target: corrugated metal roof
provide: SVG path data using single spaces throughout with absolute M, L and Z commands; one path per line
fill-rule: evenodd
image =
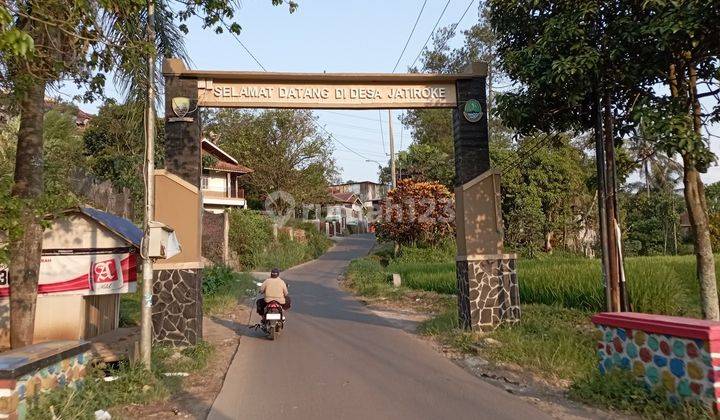
M 91 218 L 132 244 L 139 248 L 140 247 L 143 234 L 142 230 L 139 228 L 129 220 L 106 212 L 89 207 L 80 207 L 79 211 Z

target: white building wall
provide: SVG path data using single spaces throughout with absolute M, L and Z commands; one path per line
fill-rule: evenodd
M 210 191 L 223 192 L 227 192 L 227 179 L 225 175 L 207 174 L 209 175 L 204 175 L 207 179 L 207 186 L 206 190 Z

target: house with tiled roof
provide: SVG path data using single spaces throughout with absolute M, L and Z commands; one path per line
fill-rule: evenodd
M 387 193 L 387 186 L 383 184 L 371 181 L 361 181 L 359 182 L 349 182 L 342 184 L 337 184 L 330 186 L 330 191 L 334 193 L 354 193 L 362 201 L 363 205 L 366 209 L 372 209 L 374 205 L 378 205 L 385 197 Z
M 338 222 L 343 230 L 346 227 L 354 227 L 359 230 L 364 231 L 366 227 L 365 218 L 363 208 L 363 203 L 357 194 L 350 192 L 335 192 L 332 188 L 328 191 L 331 198 L 326 206 L 325 214 L 326 214 L 325 220 L 329 222 Z
M 201 145 L 203 160 L 203 167 L 201 185 L 203 200 L 203 205 L 206 211 L 221 213 L 228 208 L 247 208 L 247 203 L 242 178 L 254 170 L 241 164 L 233 157 L 217 145 L 209 140 L 203 139 Z

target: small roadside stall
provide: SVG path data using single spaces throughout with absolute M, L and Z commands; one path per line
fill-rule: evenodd
M 52 340 L 79 340 L 91 338 L 118 328 L 120 294 L 135 292 L 140 244 L 143 232 L 129 220 L 89 207 L 79 207 L 67 210 L 52 219 L 49 227 L 44 231 L 34 332 L 34 342 L 42 342 Z M 0 348 L 9 348 L 9 300 L 12 280 L 8 281 L 7 269 L 0 266 Z

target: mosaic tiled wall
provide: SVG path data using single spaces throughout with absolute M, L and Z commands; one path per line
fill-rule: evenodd
M 599 367 L 602 374 L 614 368 L 619 368 L 632 371 L 637 378 L 643 380 L 649 389 L 664 388 L 670 400 L 691 399 L 702 400 L 711 405 L 715 405 L 720 392 L 715 387 L 716 381 L 720 379 L 720 371 L 717 376 L 712 365 L 720 365 L 720 359 L 713 358 L 707 341 L 669 336 L 669 335 L 647 333 L 643 331 L 597 325 L 602 337 L 597 346 L 597 354 L 600 358 Z
M 457 261 L 458 304 L 460 321 L 463 327 L 487 331 L 495 328 L 504 322 L 517 322 L 520 318 L 519 286 L 515 267 L 516 263 L 514 257 L 504 259 L 492 259 L 473 261 Z
M 62 360 L 24 375 L 17 379 L 6 379 L 0 380 L 0 419 L 22 419 L 26 417 L 27 407 L 27 399 L 31 398 L 41 392 L 65 386 L 78 386 L 84 379 L 91 355 L 89 351 Z

